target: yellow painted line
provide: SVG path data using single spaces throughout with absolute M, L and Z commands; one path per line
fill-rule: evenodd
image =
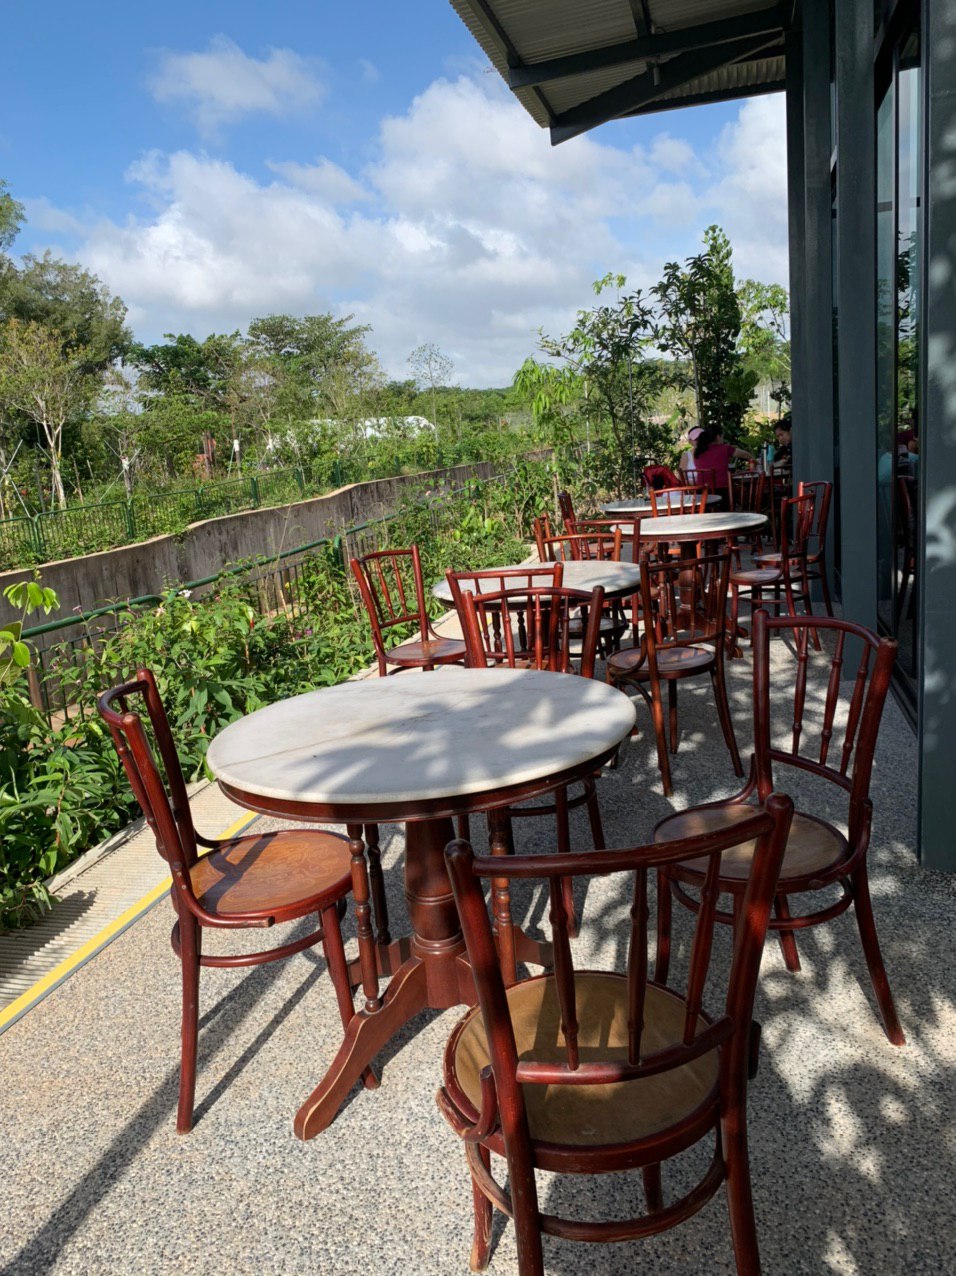
M 167 877 L 78 948 L 0 1012 L 0 1034 L 64 982 L 70 975 L 95 956 L 137 921 L 167 894 L 171 885 L 171 877 Z M 260 818 L 256 813 L 245 813 L 218 836 L 218 840 L 226 840 L 243 832 Z

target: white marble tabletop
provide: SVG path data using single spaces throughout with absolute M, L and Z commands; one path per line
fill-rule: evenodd
M 589 592 L 599 586 L 604 588 L 606 597 L 625 596 L 633 593 L 640 588 L 640 570 L 633 563 L 598 560 L 572 560 L 563 563 L 562 587 Z M 452 605 L 452 595 L 447 580 L 442 580 L 433 586 L 431 594 L 447 605 Z M 480 586 L 482 592 L 498 592 L 501 588 L 501 582 L 493 577 L 469 584 Z M 494 569 L 502 571 L 518 570 L 531 571 L 547 564 L 517 564 Z M 541 586 L 546 586 L 542 579 Z
M 662 516 L 643 521 L 641 525 L 641 539 L 667 540 L 675 542 L 683 540 L 704 540 L 740 532 L 755 530 L 767 524 L 767 516 L 759 513 L 725 511 L 693 514 Z
M 600 507 L 604 513 L 612 516 L 618 514 L 653 515 L 653 507 L 649 497 L 642 496 L 624 500 L 604 502 Z M 681 498 L 678 493 L 670 492 L 667 496 L 668 505 L 675 505 L 679 508 Z M 721 499 L 720 495 L 710 494 L 707 498 L 707 505 L 717 504 Z
M 604 755 L 628 735 L 637 716 L 630 698 L 611 686 L 575 675 L 523 670 L 450 668 L 440 671 L 350 682 L 314 691 L 265 707 L 226 727 L 212 742 L 206 755 L 209 768 L 222 784 L 257 797 L 342 807 L 393 803 L 397 806 L 441 798 L 491 793 L 552 777 Z

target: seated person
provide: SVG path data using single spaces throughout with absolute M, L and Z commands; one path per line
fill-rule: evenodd
M 776 442 L 774 450 L 773 469 L 789 468 L 792 464 L 792 422 L 789 412 L 774 424 L 774 431 Z
M 690 446 L 682 453 L 679 462 L 682 483 L 694 484 L 695 480 L 695 474 L 693 458 L 693 451 L 696 441 L 703 432 L 702 426 L 693 426 L 688 431 L 686 436 Z
M 733 459 L 753 460 L 753 455 L 746 450 L 724 442 L 719 427 L 710 427 L 702 430 L 695 443 L 693 454 L 693 463 L 698 482 L 706 484 L 713 494 L 722 498 L 718 509 L 729 509 L 730 464 Z

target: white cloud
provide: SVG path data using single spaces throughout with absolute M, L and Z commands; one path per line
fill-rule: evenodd
M 360 58 L 358 61 L 362 82 L 368 85 L 376 84 L 381 78 L 381 73 L 376 65 L 366 58 Z
M 289 49 L 270 49 L 266 57 L 259 59 L 249 56 L 230 39 L 221 35 L 213 38 L 206 53 L 164 51 L 150 86 L 156 101 L 182 103 L 189 110 L 203 135 L 214 136 L 222 125 L 256 113 L 280 116 L 317 104 L 323 95 L 323 87 L 309 63 Z
M 703 166 L 687 139 L 676 138 L 667 133 L 661 133 L 653 140 L 650 150 L 650 158 L 654 166 L 670 173 L 679 174 L 687 172 L 700 172 Z
M 404 377 L 409 350 L 433 340 L 455 361 L 457 377 L 470 384 L 504 384 L 535 346 L 537 330 L 566 332 L 577 308 L 592 304 L 591 281 L 609 270 L 624 270 L 633 284 L 646 286 L 658 277 L 662 261 L 694 252 L 704 225 L 719 220 L 732 237 L 738 273 L 786 282 L 786 210 L 782 107 L 768 98 L 748 102 L 721 136 L 717 156 L 688 158 L 681 139 L 659 136 L 647 150 L 608 145 L 598 132 L 555 149 L 500 84 L 488 77 L 464 77 L 432 83 L 402 114 L 384 119 L 371 165 L 356 175 L 321 157 L 314 164 L 272 161 L 273 180 L 261 181 L 225 161 L 187 152 L 146 155 L 126 174 L 150 210 L 121 224 L 107 221 L 88 227 L 79 256 L 127 301 L 138 336 L 156 340 L 163 331 L 190 330 L 196 334 L 245 326 L 252 317 L 275 311 L 352 313 L 373 326 L 372 343 L 391 374 Z M 679 180 L 666 178 L 679 165 Z

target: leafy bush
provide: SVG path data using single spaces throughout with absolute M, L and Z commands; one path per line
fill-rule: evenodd
M 93 634 L 80 662 L 67 647 L 48 664 L 51 687 L 68 686 L 69 715 L 55 714 L 53 726 L 30 702 L 20 667 L 30 655 L 17 630 L 3 645 L 13 677 L 0 681 L 0 928 L 26 924 L 51 904 L 44 880 L 103 838 L 126 824 L 136 808 L 108 731 L 95 713 L 95 699 L 104 688 L 130 677 L 144 664 L 153 670 L 166 707 L 187 778 L 201 778 L 208 741 L 228 723 L 268 703 L 341 681 L 371 664 L 373 656 L 369 627 L 347 573 L 331 546 L 307 556 L 286 596 L 264 614 L 260 592 L 252 573 L 232 577 L 201 598 L 175 588 L 154 611 L 120 613 L 115 632 Z M 408 505 L 378 528 L 382 543 L 420 545 L 426 588 L 451 568 L 480 568 L 523 558 L 530 519 L 547 507 L 554 481 L 547 464 L 519 463 L 502 482 L 471 483 L 463 499 L 427 498 Z M 50 593 L 33 584 L 35 606 L 51 602 Z

